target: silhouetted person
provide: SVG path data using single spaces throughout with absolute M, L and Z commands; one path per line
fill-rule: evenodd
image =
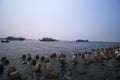
M 60 66 L 61 68 L 65 68 L 66 66 L 66 62 L 62 56 L 59 60 L 60 60 L 61 65 Z
M 5 60 L 4 61 L 4 65 L 6 65 L 6 66 L 10 64 L 8 63 L 10 63 L 8 59 L 7 59 Z
M 0 75 L 3 74 L 4 70 L 4 65 L 2 64 L 0 64 Z
M 26 55 L 24 55 L 26 54 L 22 55 L 22 60 L 24 60 L 25 62 L 26 58 Z
M 50 58 L 52 58 L 57 57 L 56 53 L 52 53 L 50 56 Z
M 39 59 L 39 55 L 36 55 L 35 58 L 37 61 Z
M 41 58 L 41 61 L 44 61 L 45 59 L 45 57 L 43 55 Z
M 36 64 L 36 60 L 34 59 L 31 60 L 31 65 L 35 66 Z
M 28 56 L 27 61 L 31 61 L 32 57 L 31 59 L 31 56 Z

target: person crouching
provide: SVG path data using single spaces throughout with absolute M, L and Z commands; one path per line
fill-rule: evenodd
M 77 64 L 77 55 L 75 54 L 73 55 L 71 60 L 73 65 Z
M 83 53 L 83 58 L 86 63 L 89 63 L 90 61 L 89 57 L 87 52 Z
M 50 79 L 57 78 L 59 75 L 53 68 L 51 63 L 50 62 L 46 62 L 45 65 L 45 75 L 47 79 Z
M 11 67 L 8 69 L 7 76 L 7 80 L 23 80 L 21 76 L 18 71 L 17 71 L 15 67 Z
M 36 63 L 35 68 L 34 66 L 32 78 L 35 76 L 40 75 L 40 71 L 41 65 L 40 63 Z
M 61 68 L 65 68 L 66 66 L 66 62 L 62 56 L 59 60 L 61 65 L 60 66 Z

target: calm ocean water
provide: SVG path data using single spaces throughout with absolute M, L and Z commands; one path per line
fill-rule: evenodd
M 2 56 L 6 55 L 8 57 L 17 57 L 22 55 L 20 54 L 29 54 L 27 53 L 35 55 L 37 54 L 42 55 L 47 55 L 51 53 L 66 52 L 64 53 L 69 54 L 78 52 L 82 52 L 88 50 L 88 51 L 92 49 L 93 48 L 95 49 L 100 48 L 104 48 L 110 46 L 108 45 L 113 45 L 120 46 L 120 43 L 111 43 L 97 42 L 95 43 L 91 42 L 85 43 L 87 42 L 82 42 L 66 41 L 50 42 L 43 42 L 36 40 L 27 40 L 23 41 L 12 41 L 8 43 L 0 43 L 0 56 Z
M 7 69 L 9 66 L 14 66 L 20 71 L 21 75 L 26 76 L 30 76 L 29 72 L 30 74 L 32 67 L 31 69 L 30 65 L 22 65 L 22 60 L 21 58 L 22 54 L 28 54 L 28 53 L 34 56 L 35 55 L 37 54 L 41 56 L 45 55 L 46 57 L 48 54 L 48 57 L 50 53 L 54 53 L 63 52 L 67 55 L 69 56 L 71 54 L 80 52 L 89 51 L 94 48 L 95 49 L 108 47 L 110 45 L 120 46 L 120 43 L 113 43 L 97 42 L 95 43 L 91 42 L 85 43 L 87 42 L 80 42 L 68 41 L 52 42 L 43 42 L 36 40 L 27 40 L 23 41 L 12 41 L 8 43 L 0 43 L 0 59 L 2 56 L 6 56 L 10 61 L 10 65 L 5 67 L 5 71 L 4 75 L 0 76 L 0 80 L 4 80 L 6 79 L 6 75 Z M 59 64 L 55 63 L 55 65 L 53 66 L 55 66 L 57 70 L 59 70 L 58 68 Z M 52 63 L 56 62 L 56 59 L 54 59 Z

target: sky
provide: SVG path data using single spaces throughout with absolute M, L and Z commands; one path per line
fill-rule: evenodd
M 120 0 L 0 0 L 0 37 L 14 36 L 19 37 L 24 37 L 28 39 L 37 39 L 45 37 L 51 37 L 60 40 L 70 40 L 83 39 L 87 39 L 91 41 L 111 41 L 120 42 Z

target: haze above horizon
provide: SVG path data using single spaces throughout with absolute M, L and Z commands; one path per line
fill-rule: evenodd
M 83 39 L 87 39 L 91 41 L 105 41 L 120 42 L 120 37 L 119 39 L 120 33 L 119 34 L 120 28 L 120 0 L 0 0 L 0 37 L 15 36 L 20 37 L 24 37 L 30 39 L 37 39 L 45 37 L 50 37 L 54 38 L 58 40 L 70 40 Z

